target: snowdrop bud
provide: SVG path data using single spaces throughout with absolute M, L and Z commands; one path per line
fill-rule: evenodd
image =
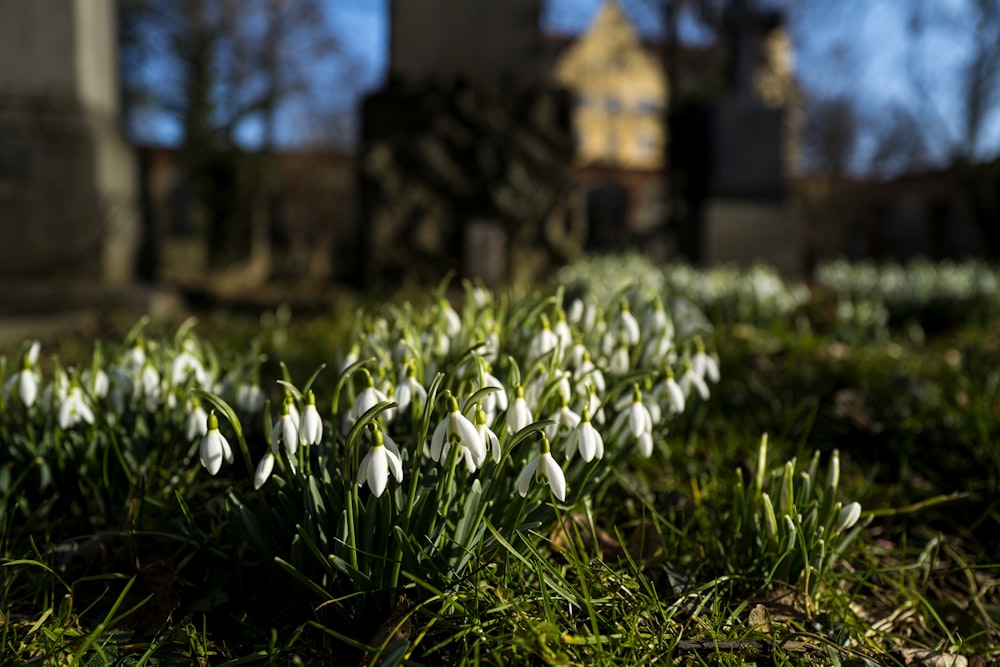
M 827 474 L 826 483 L 826 487 L 829 492 L 835 492 L 839 483 L 840 470 L 839 451 L 835 449 L 832 453 Z
M 857 502 L 851 502 L 840 510 L 837 521 L 833 529 L 833 534 L 835 535 L 852 527 L 856 524 L 860 517 L 861 511 L 861 505 Z
M 30 345 L 25 355 L 25 360 L 30 367 L 33 367 L 37 365 L 40 353 L 40 343 L 38 340 L 34 340 Z
M 447 300 L 441 298 L 440 303 L 441 311 L 445 324 L 445 332 L 448 337 L 455 338 L 461 331 L 461 320 L 459 316 Z
M 774 509 L 769 494 L 765 492 L 762 495 L 765 530 L 769 544 L 775 545 L 777 538 L 777 522 Z
M 620 312 L 614 324 L 616 339 L 623 340 L 629 345 L 634 345 L 638 343 L 640 338 L 640 329 L 637 321 L 630 311 L 627 299 L 623 295 L 620 299 Z
M 761 437 L 758 453 L 755 474 L 755 489 L 759 494 L 763 488 L 764 478 L 766 473 L 767 459 L 768 437 L 766 432 Z

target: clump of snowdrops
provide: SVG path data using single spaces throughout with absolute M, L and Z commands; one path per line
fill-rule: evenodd
M 836 294 L 842 302 L 858 304 L 869 302 L 872 310 L 884 311 L 886 324 L 895 327 L 917 324 L 934 328 L 943 328 L 961 324 L 988 325 L 1000 318 L 1000 271 L 978 260 L 932 262 L 925 259 L 917 259 L 905 264 L 891 263 L 832 261 L 820 265 L 816 272 L 817 283 Z
M 709 509 L 704 520 L 713 522 L 716 529 L 705 533 L 716 536 L 706 547 L 718 562 L 728 563 L 729 572 L 753 581 L 796 586 L 812 597 L 823 582 L 828 582 L 832 569 L 846 549 L 871 520 L 871 515 L 862 518 L 861 505 L 855 502 L 844 503 L 838 495 L 840 472 L 839 453 L 835 450 L 830 454 L 824 474 L 820 470 L 821 453 L 816 451 L 804 469 L 794 458 L 776 467 L 769 466 L 767 435 L 761 437 L 753 479 L 744 480 L 741 470 L 737 468 L 735 483 L 727 483 L 705 494 Z
M 406 304 L 359 315 L 351 338 L 337 359 L 336 370 L 322 368 L 299 386 L 289 376 L 279 382 L 285 397 L 265 412 L 267 443 L 245 443 L 240 418 L 223 397 L 207 392 L 199 394 L 225 418 L 210 422 L 200 458 L 210 474 L 223 469 L 234 448 L 219 431 L 228 421 L 243 451 L 264 449 L 254 463 L 253 490 L 243 487 L 229 495 L 234 514 L 259 551 L 315 594 L 324 609 L 351 621 L 376 608 L 386 613 L 404 590 L 443 590 L 521 540 L 537 540 L 554 528 L 560 515 L 613 481 L 613 468 L 670 446 L 669 425 L 695 402 L 706 400 L 719 376 L 718 362 L 698 336 L 678 337 L 682 325 L 659 298 L 646 301 L 619 295 L 608 303 L 537 296 L 509 300 L 468 284 L 456 308 L 439 291 L 426 309 Z M 318 373 L 336 373 L 332 395 L 317 395 L 313 388 Z
M 124 524 L 128 501 L 148 493 L 168 502 L 194 482 L 199 445 L 208 430 L 209 416 L 196 392 L 254 393 L 249 378 L 257 372 L 259 356 L 254 348 L 231 359 L 220 359 L 213 347 L 194 333 L 194 320 L 184 323 L 172 338 L 156 339 L 144 335 L 146 319 L 136 324 L 120 346 L 96 345 L 88 366 L 64 366 L 56 356 L 44 360 L 38 341 L 27 341 L 13 359 L 0 358 L 0 374 L 4 379 L 0 402 L 0 443 L 3 449 L 3 464 L 0 468 L 0 517 L 24 526 L 43 525 L 49 516 L 55 521 L 75 520 L 94 529 Z M 259 403 L 263 407 L 263 394 L 258 385 Z M 247 384 L 236 388 L 240 376 Z

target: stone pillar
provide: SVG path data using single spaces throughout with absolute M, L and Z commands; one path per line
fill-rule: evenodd
M 0 280 L 9 284 L 57 281 L 123 285 L 133 278 L 138 231 L 138 193 L 135 157 L 121 130 L 117 65 L 115 0 L 0 0 Z

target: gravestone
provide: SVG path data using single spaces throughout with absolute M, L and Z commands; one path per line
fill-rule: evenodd
M 574 199 L 569 97 L 548 84 L 545 69 L 545 44 L 538 21 L 542 0 L 507 0 L 499 4 L 461 0 L 394 0 L 390 5 L 390 59 L 387 83 L 364 101 L 359 168 L 361 215 L 358 256 L 365 258 L 358 274 L 370 286 L 393 286 L 409 282 L 436 284 L 449 269 L 493 286 L 537 274 L 572 257 L 582 249 L 582 212 Z
M 0 0 L 0 283 L 8 288 L 0 292 L 17 292 L 17 285 L 68 284 L 78 291 L 85 285 L 127 285 L 133 276 L 138 227 L 137 188 L 134 156 L 120 129 L 119 94 L 116 58 L 115 0 Z M 11 301 L 12 295 L 0 293 L 0 300 Z
M 710 264 L 733 263 L 746 266 L 765 260 L 787 274 L 801 273 L 805 259 L 805 229 L 798 210 L 788 196 L 786 139 L 788 103 L 764 98 L 754 80 L 765 64 L 767 37 L 782 29 L 783 18 L 778 12 L 757 10 L 749 0 L 733 0 L 726 18 L 726 42 L 729 58 L 727 91 L 710 115 L 711 137 L 709 145 L 711 167 L 707 174 L 707 196 L 701 208 L 705 230 L 701 246 L 704 260 Z

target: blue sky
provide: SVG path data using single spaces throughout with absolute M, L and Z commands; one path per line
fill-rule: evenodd
M 954 73 L 968 53 L 966 44 L 954 36 L 970 28 L 966 0 L 931 0 L 936 16 L 952 22 L 952 30 L 927 30 L 923 44 L 915 45 L 908 41 L 906 23 L 912 0 L 835 0 L 802 4 L 792 0 L 762 0 L 766 4 L 789 8 L 790 28 L 795 48 L 796 68 L 801 86 L 814 93 L 855 97 L 872 126 L 891 104 L 907 108 L 928 120 L 926 136 L 942 152 L 946 141 L 958 136 L 960 111 Z M 339 110 L 339 117 L 350 122 L 349 132 L 356 128 L 356 114 L 351 110 L 364 93 L 380 86 L 387 66 L 389 29 L 387 11 L 389 0 L 339 0 L 328 5 L 330 24 L 347 57 L 336 72 L 317 72 L 317 82 L 325 82 L 323 104 Z M 545 0 L 542 19 L 542 29 L 564 33 L 580 33 L 590 25 L 605 0 Z M 655 0 L 620 0 L 631 19 L 646 35 L 655 35 L 658 29 Z M 281 143 L 292 144 L 307 138 L 301 128 L 309 126 L 308 109 L 287 108 L 279 131 Z M 981 157 L 990 157 L 1000 152 L 1000 113 L 994 111 L 981 139 Z M 914 61 L 927 73 L 929 100 L 916 94 L 907 66 Z M 693 41 L 704 38 L 695 21 L 682 21 L 682 35 Z M 241 134 L 251 145 L 257 133 L 251 123 Z M 173 129 L 158 121 L 159 136 L 171 136 Z M 866 145 L 863 141 L 858 160 L 863 160 Z

